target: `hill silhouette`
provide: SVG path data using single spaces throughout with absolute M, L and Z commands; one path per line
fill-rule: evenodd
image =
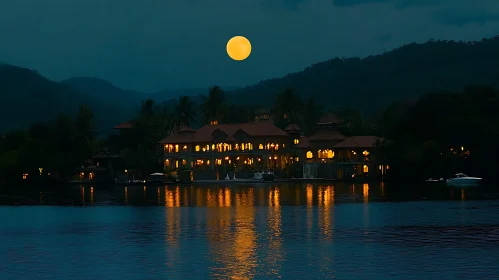
M 270 79 L 251 86 L 232 91 L 230 99 L 239 103 L 251 104 L 273 102 L 268 98 L 288 87 L 292 88 L 297 94 L 304 97 L 313 96 L 327 107 L 334 107 L 338 105 L 347 105 L 357 108 L 366 113 L 371 113 L 391 102 L 402 99 L 412 99 L 426 92 L 441 91 L 458 91 L 469 85 L 479 85 L 499 88 L 499 35 L 490 39 L 486 39 L 476 42 L 435 41 L 431 40 L 422 44 L 412 43 L 382 54 L 363 58 L 337 58 L 314 64 L 300 72 L 289 74 L 281 78 Z
M 314 64 L 300 72 L 292 73 L 280 78 L 269 79 L 254 85 L 242 88 L 226 87 L 228 102 L 240 105 L 255 105 L 270 107 L 276 94 L 287 88 L 291 88 L 304 99 L 312 95 L 327 108 L 346 105 L 356 108 L 366 113 L 374 113 L 391 102 L 405 99 L 414 99 L 424 93 L 439 91 L 460 91 L 464 86 L 475 85 L 499 88 L 499 36 L 475 42 L 431 41 L 422 44 L 412 43 L 382 54 L 363 58 L 336 58 Z M 172 104 L 172 99 L 182 95 L 193 96 L 195 101 L 200 101 L 199 94 L 207 94 L 207 88 L 166 90 L 156 93 L 143 93 L 121 89 L 102 79 L 84 77 L 72 78 L 59 82 L 51 81 L 33 70 L 0 63 L 0 93 L 3 99 L 0 108 L 0 131 L 25 128 L 33 122 L 53 119 L 62 112 L 73 116 L 80 104 L 86 104 L 95 112 L 97 129 L 108 132 L 114 125 L 130 118 L 139 109 L 141 99 L 153 98 L 157 104 Z
M 73 116 L 77 113 L 79 105 L 86 104 L 94 110 L 96 120 L 96 128 L 100 130 L 107 129 L 116 123 L 117 120 L 121 120 L 127 116 L 127 112 L 118 106 L 108 103 L 105 99 L 87 95 L 81 93 L 70 86 L 52 81 L 42 76 L 35 70 L 5 64 L 0 66 L 0 94 L 2 98 L 0 105 L 0 131 L 2 132 L 7 130 L 27 128 L 31 123 L 51 120 L 62 114 Z

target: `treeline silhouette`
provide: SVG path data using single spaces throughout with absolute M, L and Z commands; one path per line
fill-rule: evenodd
M 410 102 L 394 102 L 374 116 L 366 116 L 354 108 L 343 106 L 336 107 L 333 111 L 346 122 L 342 132 L 347 135 L 376 135 L 384 138 L 387 145 L 379 148 L 384 158 L 384 162 L 390 165 L 389 179 L 405 182 L 417 182 L 432 177 L 444 177 L 460 172 L 482 177 L 493 182 L 498 179 L 495 160 L 499 153 L 494 144 L 499 136 L 499 92 L 491 88 L 475 86 L 466 88 L 461 92 L 440 92 L 424 94 L 418 100 Z M 3 135 L 0 142 L 0 179 L 7 182 L 20 181 L 23 173 L 37 174 L 40 167 L 44 169 L 43 176 L 30 176 L 30 180 L 41 180 L 50 173 L 61 180 L 68 177 L 74 168 L 80 165 L 97 153 L 122 154 L 126 159 L 128 168 L 140 169 L 144 175 L 162 169 L 161 152 L 157 145 L 161 139 L 184 126 L 198 127 L 213 120 L 223 123 L 248 122 L 254 119 L 254 108 L 229 102 L 226 94 L 219 86 L 209 87 L 208 93 L 202 97 L 202 102 L 196 104 L 190 96 L 180 96 L 173 106 L 166 106 L 151 100 L 144 100 L 135 116 L 130 122 L 134 128 L 124 130 L 122 134 L 112 134 L 106 138 L 99 138 L 95 136 L 93 112 L 86 106 L 81 106 L 74 119 L 62 115 L 50 122 L 33 124 L 28 130 L 12 131 Z M 276 94 L 274 103 L 270 104 L 277 125 L 282 128 L 291 123 L 299 124 L 306 135 L 313 134 L 318 118 L 325 112 L 324 107 L 312 97 L 304 100 L 290 88 Z

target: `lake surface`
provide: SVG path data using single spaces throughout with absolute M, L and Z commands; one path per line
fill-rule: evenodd
M 460 190 L 433 186 L 429 188 L 386 188 L 384 184 L 331 185 L 291 184 L 269 185 L 254 185 L 134 186 L 72 186 L 62 191 L 50 193 L 22 193 L 0 196 L 0 217 L 0 279 L 180 279 L 349 279 L 353 280 L 430 279 L 497 279 L 499 271 L 499 197 L 497 192 L 484 188 Z

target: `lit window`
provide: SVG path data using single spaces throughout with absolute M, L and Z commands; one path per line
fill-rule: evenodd
M 308 159 L 312 159 L 313 157 L 313 153 L 310 151 L 309 150 L 306 154 L 306 158 Z
M 179 145 L 175 145 L 175 152 L 177 152 L 178 154 L 179 150 Z
M 195 146 L 195 151 L 198 152 L 200 151 L 200 146 L 198 145 Z
M 295 145 L 299 144 L 299 139 L 294 139 L 294 143 Z
M 175 167 L 178 168 L 179 167 L 178 160 L 175 160 Z
M 370 153 L 366 150 L 364 150 L 363 153 L 364 156 L 368 156 L 369 154 Z
M 183 159 L 182 161 L 182 165 L 186 165 L 187 162 L 186 159 Z
M 183 151 L 186 152 L 187 150 L 187 145 L 184 145 L 183 147 Z
M 27 179 L 28 173 L 24 173 L 22 176 L 22 179 L 25 180 Z
M 363 166 L 363 171 L 364 173 L 368 173 L 368 166 L 366 165 Z
M 166 159 L 165 162 L 165 167 L 169 167 L 170 161 L 169 163 L 169 159 Z
M 261 150 L 265 149 L 264 148 L 263 144 L 259 144 L 259 149 Z
M 299 157 L 295 157 L 297 158 L 294 160 L 298 162 L 299 161 Z

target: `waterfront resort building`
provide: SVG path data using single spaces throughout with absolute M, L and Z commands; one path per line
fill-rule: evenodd
M 164 152 L 163 160 L 166 171 L 184 169 L 192 170 L 196 180 L 205 179 L 223 179 L 227 177 L 248 178 L 258 171 L 271 170 L 282 176 L 289 176 L 309 178 L 344 179 L 367 176 L 373 177 L 383 175 L 389 167 L 380 164 L 382 158 L 379 153 L 383 140 L 374 136 L 359 136 L 347 137 L 339 132 L 343 121 L 331 113 L 325 114 L 318 123 L 316 133 L 308 137 L 303 137 L 298 125 L 290 124 L 283 130 L 274 125 L 270 119 L 270 114 L 257 114 L 254 123 L 228 124 L 219 124 L 215 121 L 196 130 L 189 127 L 184 127 L 160 141 Z M 302 169 L 298 174 L 291 172 L 297 168 Z
M 224 179 L 228 174 L 232 180 L 235 173 L 240 179 L 252 177 L 254 172 L 262 170 L 282 170 L 294 161 L 287 148 L 291 143 L 289 135 L 269 121 L 264 120 L 251 123 L 229 124 L 220 124 L 213 122 L 196 130 L 189 127 L 183 127 L 177 132 L 168 136 L 160 142 L 164 151 L 164 162 L 165 170 L 188 169 L 193 171 L 195 179 Z
M 308 137 L 302 136 L 294 140 L 297 144 L 296 148 L 300 150 L 299 154 L 304 158 L 303 165 L 303 178 L 309 178 L 346 179 L 358 177 L 375 177 L 383 179 L 389 166 L 383 164 L 383 159 L 382 148 L 385 144 L 383 139 L 375 136 L 356 136 L 346 137 L 339 131 L 343 125 L 343 120 L 330 113 L 326 113 L 317 124 L 317 128 L 315 133 Z

